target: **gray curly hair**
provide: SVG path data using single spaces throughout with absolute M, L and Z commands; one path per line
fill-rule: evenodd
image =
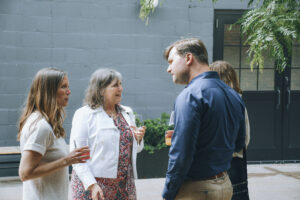
M 118 80 L 121 81 L 122 79 L 122 75 L 117 71 L 113 69 L 107 68 L 100 68 L 93 73 L 90 79 L 88 89 L 87 87 L 85 96 L 84 100 L 84 104 L 89 106 L 93 109 L 95 109 L 101 106 L 103 106 L 104 101 L 103 92 L 106 87 L 111 84 L 114 80 Z

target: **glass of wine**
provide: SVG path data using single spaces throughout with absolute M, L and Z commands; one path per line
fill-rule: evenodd
M 165 142 L 167 146 L 171 146 L 171 141 L 174 130 L 174 111 L 172 111 L 170 115 L 169 124 L 168 123 L 169 127 L 168 129 L 165 133 Z
M 135 114 L 135 117 L 136 127 L 132 126 L 131 129 L 134 134 L 136 138 L 138 143 L 140 143 L 140 141 L 141 141 L 143 137 L 140 133 L 143 128 L 144 123 L 143 118 L 141 114 Z
M 74 141 L 74 147 L 77 148 L 85 147 L 89 147 L 89 145 L 88 138 L 76 138 Z M 81 155 L 86 157 L 82 159 L 84 160 L 86 160 L 90 159 L 90 152 L 85 152 L 87 153 L 84 153 Z

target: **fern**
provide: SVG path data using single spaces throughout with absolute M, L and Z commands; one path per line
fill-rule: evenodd
M 292 45 L 292 41 L 297 38 L 299 39 L 299 25 L 300 21 L 299 6 L 299 1 L 281 0 L 265 0 L 262 6 L 249 11 L 244 15 L 240 21 L 242 28 L 242 33 L 248 35 L 245 45 L 249 45 L 248 55 L 250 59 L 250 65 L 251 69 L 258 65 L 261 71 L 264 66 L 264 53 L 269 51 L 269 56 L 275 59 L 277 64 L 277 70 L 282 71 L 288 66 L 288 57 L 290 56 Z M 251 0 L 249 5 L 254 4 L 255 0 Z

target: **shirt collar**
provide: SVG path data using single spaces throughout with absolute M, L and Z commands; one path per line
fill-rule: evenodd
M 92 109 L 92 113 L 97 112 L 105 112 L 104 108 L 102 107 L 104 106 L 99 106 L 98 108 L 94 109 Z M 118 114 L 120 112 L 126 111 L 125 110 L 121 105 L 117 105 L 117 110 Z
M 219 76 L 217 72 L 213 71 L 206 71 L 208 72 L 204 72 L 198 75 L 191 80 L 186 86 L 187 87 L 197 80 L 199 79 L 203 79 L 212 78 L 219 79 Z

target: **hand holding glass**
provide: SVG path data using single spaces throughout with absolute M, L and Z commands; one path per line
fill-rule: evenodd
M 86 138 L 76 138 L 74 141 L 74 147 L 76 148 L 89 147 L 88 139 Z M 87 153 L 83 153 L 82 156 L 82 160 L 86 160 L 90 159 L 90 152 L 85 152 Z
M 174 132 L 174 130 L 167 130 L 165 133 L 165 142 L 167 146 L 171 146 L 171 142 L 172 136 Z M 172 111 L 170 115 L 169 123 L 169 127 L 173 126 L 174 124 L 174 111 Z
M 143 125 L 143 120 L 142 115 L 138 114 L 135 115 L 136 123 L 138 125 L 140 125 L 140 127 L 131 126 L 131 129 L 134 134 L 135 137 L 138 143 L 140 143 L 140 142 L 144 136 L 146 127 L 144 126 Z
M 140 143 L 140 142 L 144 136 L 145 131 L 146 127 L 144 126 L 139 127 L 131 126 L 131 129 L 134 134 L 135 137 L 138 143 Z
M 165 133 L 165 142 L 167 146 L 171 146 L 171 142 L 172 136 L 174 132 L 174 130 L 167 130 Z

